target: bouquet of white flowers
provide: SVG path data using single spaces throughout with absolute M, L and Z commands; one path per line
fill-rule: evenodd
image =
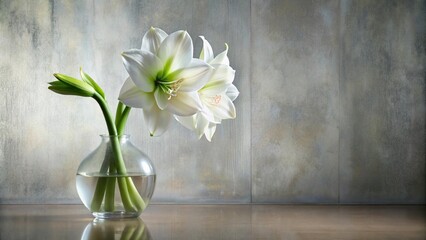
M 81 80 L 61 74 L 54 74 L 57 80 L 49 83 L 49 89 L 59 94 L 91 97 L 97 101 L 102 110 L 110 136 L 119 136 L 123 133 L 131 108 L 141 108 L 151 136 L 158 136 L 164 133 L 168 128 L 172 119 L 176 120 L 187 128 L 194 131 L 200 138 L 204 135 L 210 142 L 216 130 L 216 125 L 225 119 L 232 119 L 236 117 L 236 111 L 233 102 L 239 94 L 238 90 L 233 84 L 235 70 L 230 67 L 227 55 L 228 47 L 226 43 L 224 52 L 214 56 L 210 43 L 202 36 L 203 46 L 199 58 L 193 58 L 193 43 L 189 34 L 185 31 L 177 31 L 169 35 L 160 29 L 151 27 L 143 36 L 141 49 L 131 49 L 122 53 L 123 63 L 129 75 L 122 86 L 119 96 L 119 101 L 114 118 L 111 112 L 102 89 L 89 75 L 80 69 Z M 118 184 L 124 208 L 129 211 L 142 211 L 146 205 L 136 189 L 131 178 L 118 178 L 112 183 L 108 181 L 98 181 L 96 190 L 92 200 L 91 211 L 98 211 L 104 201 L 104 209 L 114 210 L 114 196 L 106 194 L 109 185 Z M 127 174 L 120 147 L 119 138 L 111 138 L 111 146 L 114 160 L 108 162 L 101 172 L 123 176 Z

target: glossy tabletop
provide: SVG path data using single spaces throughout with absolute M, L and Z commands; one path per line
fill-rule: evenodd
M 150 205 L 140 218 L 128 220 L 100 221 L 93 218 L 82 205 L 0 205 L 0 239 L 417 239 L 422 240 L 426 239 L 426 209 L 424 205 L 416 206 L 339 206 L 317 205 Z

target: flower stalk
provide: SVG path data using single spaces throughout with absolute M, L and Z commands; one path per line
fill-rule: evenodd
M 122 177 L 127 175 L 127 172 L 121 152 L 120 141 L 119 137 L 123 130 L 131 108 L 126 107 L 121 114 L 115 114 L 119 117 L 115 122 L 110 111 L 107 103 L 101 95 L 96 93 L 92 96 L 99 103 L 105 119 L 109 134 L 111 136 L 110 141 L 113 155 L 115 161 L 110 161 L 109 170 L 110 175 L 118 174 L 117 180 L 123 205 L 126 211 L 137 211 L 145 208 L 145 204 L 142 198 L 137 191 L 135 186 L 130 177 Z M 106 183 L 103 179 L 96 188 L 100 191 L 96 191 L 91 205 L 97 208 L 91 210 L 96 210 L 101 205 L 103 193 L 105 196 L 105 208 L 109 210 L 113 210 L 115 182 L 115 178 L 108 177 Z M 117 113 L 121 111 L 122 106 L 119 104 Z M 106 187 L 102 187 L 105 183 Z M 117 121 L 118 126 L 115 125 Z
M 106 211 L 114 211 L 115 186 L 117 181 L 124 208 L 128 211 L 136 212 L 144 209 L 146 205 L 144 201 L 138 192 L 131 178 L 127 176 L 127 172 L 122 155 L 120 143 L 120 137 L 123 133 L 131 108 L 119 103 L 117 107 L 116 117 L 115 122 L 105 98 L 103 90 L 99 86 L 92 78 L 81 70 L 82 81 L 62 74 L 53 74 L 59 81 L 50 82 L 49 89 L 57 93 L 65 95 L 73 95 L 87 97 L 91 97 L 96 100 L 100 107 L 104 116 L 110 137 L 110 144 L 107 150 L 104 161 L 99 171 L 102 176 L 98 179 L 95 191 L 92 200 L 91 207 L 91 211 L 96 212 L 101 210 L 102 202 L 104 202 L 104 207 Z

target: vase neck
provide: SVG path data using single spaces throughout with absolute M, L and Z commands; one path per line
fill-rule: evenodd
M 114 138 L 118 138 L 120 142 L 125 142 L 129 141 L 130 137 L 131 136 L 126 134 L 122 135 L 110 135 L 102 134 L 104 135 L 100 135 L 100 136 L 102 140 L 102 142 L 109 142 Z

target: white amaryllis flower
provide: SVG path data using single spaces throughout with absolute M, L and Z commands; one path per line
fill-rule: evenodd
M 202 35 L 203 47 L 199 58 L 208 63 L 214 67 L 213 72 L 205 86 L 203 86 L 198 92 L 203 106 L 203 110 L 189 117 L 185 116 L 174 116 L 185 127 L 196 132 L 200 138 L 204 135 L 208 141 L 211 141 L 216 129 L 216 124 L 220 124 L 223 119 L 232 119 L 236 117 L 236 111 L 233 102 L 239 94 L 238 90 L 232 83 L 235 76 L 235 70 L 229 66 L 229 60 L 227 56 L 228 47 L 227 44 L 224 51 L 215 57 L 210 44 Z
M 133 49 L 122 53 L 124 65 L 130 77 L 125 82 L 120 92 L 119 100 L 128 106 L 143 109 L 145 121 L 152 136 L 158 136 L 167 130 L 173 115 L 182 116 L 190 116 L 201 110 L 203 106 L 197 91 L 201 89 L 206 83 L 212 70 L 211 66 L 202 60 L 193 58 L 193 46 L 192 39 L 186 31 L 178 31 L 168 35 L 160 29 L 156 28 L 151 28 L 143 37 L 141 49 Z

